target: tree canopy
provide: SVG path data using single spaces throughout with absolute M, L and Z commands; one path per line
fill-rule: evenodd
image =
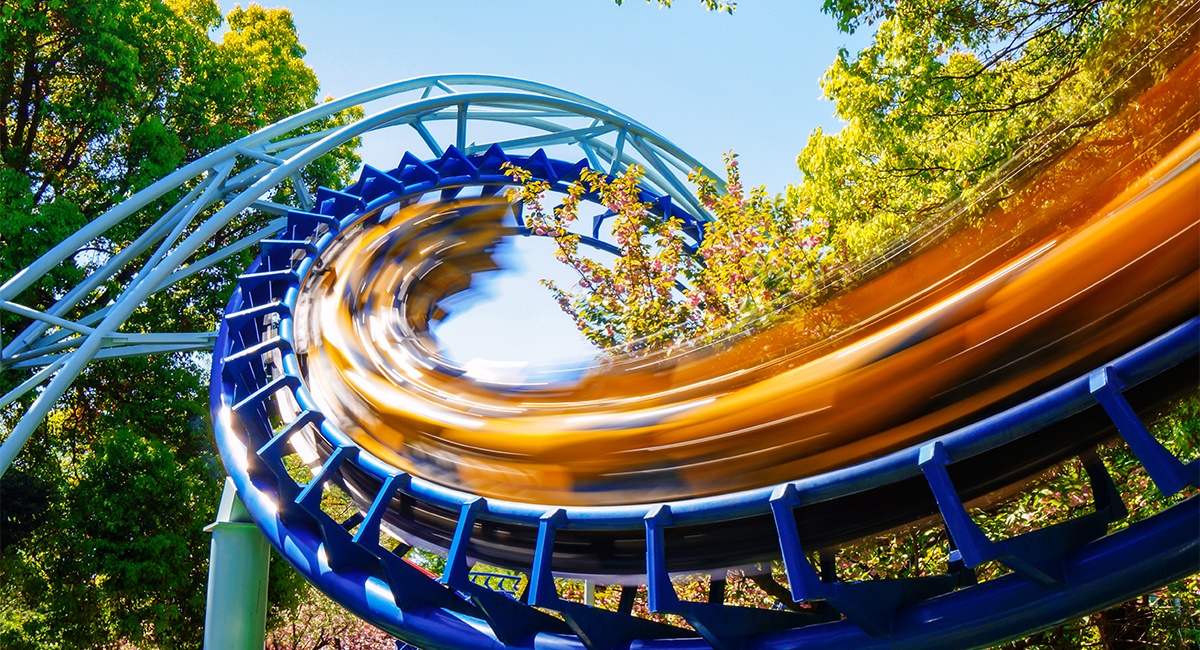
M 0 277 L 8 278 L 90 220 L 178 167 L 263 126 L 317 104 L 318 80 L 306 62 L 290 11 L 251 5 L 223 14 L 215 0 L 116 0 L 102 3 L 22 0 L 0 4 L 0 231 Z M 202 633 L 209 538 L 201 529 L 213 520 L 222 474 L 207 425 L 207 361 L 200 355 L 178 354 L 94 362 L 77 380 L 0 482 L 3 499 L 3 554 L 0 561 L 0 647 L 101 648 L 133 643 L 141 647 L 198 647 Z M 234 277 L 249 261 L 244 255 L 192 278 L 141 307 L 125 325 L 127 331 L 203 331 L 213 329 Z M 28 289 L 21 302 L 45 309 L 91 268 L 126 247 L 176 194 L 126 220 Z M 306 182 L 342 186 L 358 164 L 353 143 L 307 169 Z M 294 604 L 295 574 L 279 571 L 274 595 Z M 0 432 L 8 429 L 28 404 L 29 395 L 0 412 Z M 0 395 L 24 381 L 28 372 L 9 368 L 0 372 Z M 100 286 L 84 302 L 102 305 L 120 290 L 119 281 Z M 2 332 L 18 331 L 27 323 L 9 312 L 0 312 Z M 263 215 L 246 211 L 234 227 L 262 227 Z

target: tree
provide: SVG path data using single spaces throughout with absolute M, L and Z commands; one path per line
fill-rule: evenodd
M 797 159 L 803 179 L 797 190 L 817 218 L 826 218 L 837 232 L 840 262 L 853 262 L 879 253 L 899 235 L 930 218 L 963 209 L 977 216 L 1014 188 L 1019 187 L 1126 102 L 1161 77 L 1162 67 L 1149 62 L 1186 55 L 1195 44 L 1194 5 L 1172 9 L 1169 3 L 1116 0 L 1059 0 L 1055 2 L 977 2 L 970 0 L 827 0 L 824 7 L 846 32 L 877 22 L 873 43 L 854 55 L 843 49 L 826 72 L 821 86 L 846 126 L 835 136 L 816 130 Z
M 650 347 L 737 328 L 784 308 L 809 314 L 801 327 L 817 335 L 835 318 L 815 308 L 836 289 L 868 277 L 861 267 L 896 246 L 917 229 L 943 223 L 968 224 L 1019 200 L 1033 200 L 1028 181 L 1050 171 L 1067 181 L 1071 170 L 1053 170 L 1067 152 L 1086 139 L 1144 139 L 1145 123 L 1105 121 L 1165 75 L 1200 42 L 1194 4 L 1177 9 L 1131 0 L 1067 0 L 1045 3 L 926 0 L 905 3 L 888 0 L 829 0 L 824 7 L 846 32 L 877 21 L 874 43 L 855 55 L 842 49 L 821 83 L 845 125 L 836 136 L 815 130 L 797 160 L 804 181 L 771 199 L 765 188 L 744 189 L 733 154 L 726 157 L 727 193 L 717 192 L 714 180 L 692 174 L 702 200 L 715 217 L 693 259 L 674 259 L 682 233 L 648 219 L 636 186 L 642 172 L 635 167 L 613 180 L 589 172 L 562 204 L 548 211 L 543 207 L 545 186 L 529 185 L 521 192 L 534 226 L 559 237 L 560 258 L 581 272 L 580 292 L 551 287 L 557 299 L 589 339 L 603 347 L 640 340 Z M 581 196 L 591 196 L 615 214 L 617 244 L 624 257 L 610 266 L 582 256 L 568 228 L 576 219 Z M 687 287 L 662 296 L 652 311 L 621 299 L 626 289 L 646 282 Z M 641 259 L 668 271 L 648 276 Z
M 265 125 L 316 104 L 318 87 L 288 10 L 238 6 L 223 17 L 215 0 L 121 0 L 103 3 L 21 0 L 0 5 L 0 104 L 5 112 L 0 134 L 0 275 L 7 279 L 85 223 L 181 165 Z M 1 645 L 7 647 L 196 647 L 201 641 L 209 538 L 201 529 L 213 519 L 222 473 L 207 425 L 207 362 L 197 354 L 96 361 L 79 377 L 2 480 L 5 533 L 0 561 Z M 247 265 L 249 252 L 190 278 L 142 306 L 124 326 L 128 332 L 202 331 L 214 328 L 235 275 Z M 91 243 L 28 290 L 21 302 L 44 309 L 84 274 L 128 245 L 155 216 L 156 204 Z M 359 163 L 352 142 L 305 170 L 306 183 L 343 186 Z M 273 597 L 295 607 L 299 584 L 292 573 L 276 572 Z M 6 367 L 0 374 L 0 395 L 26 379 L 29 372 Z M 28 396 L 0 412 L 0 432 L 5 431 L 33 397 Z M 231 232 L 261 227 L 265 217 L 250 211 L 238 216 Z M 83 305 L 104 305 L 122 283 L 99 286 Z M 0 332 L 20 331 L 28 322 L 0 311 Z M 356 114 L 353 110 L 314 128 L 337 124 Z M 220 26 L 226 27 L 219 43 L 210 37 Z M 209 251 L 229 243 L 215 238 Z
M 584 170 L 561 203 L 548 212 L 543 205 L 549 184 L 532 180 L 529 172 L 509 166 L 507 171 L 521 186 L 510 195 L 526 204 L 528 225 L 535 233 L 552 236 L 557 243 L 556 258 L 579 272 L 578 292 L 548 281 L 544 283 L 584 335 L 599 347 L 649 352 L 666 344 L 714 339 L 741 330 L 759 320 L 774 303 L 803 301 L 823 274 L 826 223 L 812 219 L 793 193 L 772 199 L 762 187 L 746 191 L 742 184 L 736 154 L 726 154 L 726 191 L 718 191 L 714 181 L 698 173 L 690 174 L 703 204 L 716 218 L 706 227 L 703 241 L 693 253 L 687 251 L 680 219 L 664 221 L 653 216 L 639 189 L 645 170 L 635 165 L 611 179 L 596 171 Z M 585 198 L 598 202 L 613 214 L 612 236 L 621 252 L 610 265 L 580 252 L 578 236 L 570 231 Z M 816 309 L 805 325 L 812 337 L 823 331 Z

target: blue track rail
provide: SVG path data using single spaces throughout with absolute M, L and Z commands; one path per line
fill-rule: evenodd
M 1009 539 L 990 540 L 970 517 L 952 475 L 955 465 L 977 459 L 1099 405 L 1164 495 L 1200 486 L 1200 463 L 1177 460 L 1149 434 L 1124 396 L 1127 390 L 1196 360 L 1200 343 L 1200 319 L 1191 320 L 1107 364 L 1024 403 L 935 440 L 852 467 L 757 490 L 648 505 L 592 507 L 549 507 L 484 498 L 441 486 L 400 471 L 360 449 L 323 415 L 306 390 L 295 351 L 292 315 L 303 277 L 339 232 L 385 206 L 409 197 L 473 186 L 495 193 L 511 183 L 500 170 L 504 162 L 516 163 L 561 190 L 585 163 L 569 164 L 544 155 L 511 156 L 497 147 L 467 156 L 452 148 L 430 162 L 408 155 L 390 172 L 367 167 L 359 181 L 343 191 L 321 190 L 311 211 L 290 211 L 282 236 L 262 241 L 260 255 L 235 288 L 217 338 L 210 397 L 218 446 L 247 509 L 279 552 L 316 586 L 359 616 L 422 648 L 620 648 L 688 648 L 963 647 L 996 642 L 1116 603 L 1200 569 L 1200 501 L 1194 496 L 1159 514 L 1108 534 L 1127 513 L 1103 464 L 1089 452 L 1081 453 L 1093 486 L 1095 513 Z M 955 547 L 951 559 L 958 570 L 925 578 L 859 583 L 821 580 L 797 526 L 796 509 L 916 480 L 926 483 Z M 674 528 L 716 526 L 755 517 L 773 520 L 776 556 L 782 559 L 796 601 L 822 601 L 833 606 L 810 613 L 764 610 L 679 600 L 669 579 L 674 567 L 667 537 Z M 681 615 L 696 632 L 560 599 L 555 587 L 555 540 L 559 532 L 622 531 L 645 539 L 644 577 L 651 611 Z M 398 500 L 448 518 L 446 572 L 434 580 L 379 543 L 385 519 L 395 526 Z M 493 590 L 470 579 L 477 533 L 484 524 L 525 528 L 536 539 L 525 566 L 512 567 L 528 575 L 529 589 L 522 603 L 500 584 Z M 283 466 L 290 439 L 303 430 L 315 435 L 323 460 L 309 483 L 297 483 Z M 362 497 L 362 513 L 346 522 L 332 520 L 319 506 L 324 486 L 349 481 L 372 489 Z M 993 560 L 1014 570 L 1008 576 L 977 584 L 963 578 L 965 571 Z M 647 195 L 659 216 L 681 216 L 698 238 L 701 222 L 664 199 Z M 299 413 L 281 419 L 280 393 Z

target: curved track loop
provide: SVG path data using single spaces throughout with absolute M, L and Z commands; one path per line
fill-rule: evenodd
M 2 367 L 30 375 L 0 406 L 38 389 L 38 398 L 0 446 L 0 468 L 5 468 L 67 387 L 91 359 L 215 348 L 211 396 L 217 442 L 245 505 L 273 545 L 309 580 L 358 615 L 422 648 L 624 648 L 960 647 L 995 642 L 1112 604 L 1197 570 L 1200 463 L 1179 461 L 1149 435 L 1137 416 L 1180 387 L 1193 386 L 1200 336 L 1195 290 L 1196 206 L 1181 199 L 1197 188 L 1197 55 L 1179 66 L 1169 87 L 1147 92 L 1139 116 L 1115 120 L 1117 149 L 1086 142 L 1044 173 L 1024 198 L 1025 205 L 1071 204 L 1067 211 L 997 213 L 982 226 L 949 221 L 924 233 L 910 261 L 894 260 L 834 303 L 846 328 L 830 344 L 780 336 L 778 327 L 744 343 L 669 359 L 673 371 L 737 397 L 720 412 L 700 410 L 681 443 L 723 434 L 722 413 L 747 417 L 742 429 L 776 424 L 818 368 L 834 379 L 855 367 L 870 378 L 843 395 L 876 398 L 875 421 L 834 420 L 844 432 L 827 448 L 789 457 L 791 466 L 733 464 L 732 448 L 705 449 L 722 471 L 681 477 L 669 474 L 679 458 L 631 467 L 664 471 L 644 498 L 631 498 L 618 483 L 586 496 L 602 473 L 576 468 L 551 486 L 484 479 L 431 462 L 335 412 L 344 402 L 310 392 L 321 330 L 299 319 L 340 236 L 402 216 L 433 216 L 453 234 L 472 219 L 482 224 L 445 265 L 410 264 L 418 285 L 405 299 L 387 325 L 405 334 L 396 340 L 430 363 L 421 376 L 501 402 L 518 392 L 468 381 L 423 338 L 440 298 L 464 286 L 454 267 L 483 269 L 499 221 L 501 233 L 520 232 L 521 223 L 503 226 L 509 208 L 488 200 L 507 185 L 498 165 L 507 159 L 554 183 L 568 182 L 581 163 L 613 173 L 636 161 L 648 169 L 646 192 L 660 211 L 688 216 L 698 237 L 706 216 L 682 178 L 699 164 L 648 128 L 595 102 L 546 86 L 497 77 L 452 75 L 399 82 L 314 108 L 213 153 L 149 187 L 67 239 L 0 288 L 0 307 L 32 319 L 0 352 Z M 1012 538 L 989 540 L 968 514 L 963 502 L 1010 489 L 1042 469 L 1074 455 L 1082 459 L 1092 482 L 1094 513 Z M 941 519 L 955 547 L 945 573 L 921 578 L 848 583 L 811 565 L 808 553 L 931 516 Z M 120 329 L 145 299 L 254 245 L 261 254 L 239 281 L 218 332 L 131 334 Z M 353 187 L 300 196 L 296 207 L 275 203 L 273 190 L 318 157 L 364 133 L 393 126 L 411 130 L 430 153 L 405 157 L 394 170 L 367 169 Z M 818 604 L 802 610 L 762 610 L 678 599 L 670 575 L 780 559 L 793 599 Z M 18 304 L 22 291 L 89 242 L 178 189 L 182 199 L 160 214 L 130 247 L 107 260 L 45 313 Z M 1108 535 L 1126 511 L 1093 447 L 1112 436 L 1114 427 L 1165 494 L 1193 494 L 1166 511 Z M 680 616 L 689 630 L 561 599 L 554 579 L 586 575 L 646 587 L 650 610 Z M 942 376 L 952 360 L 1048 311 L 1055 317 L 1017 346 L 1001 346 Z M 385 98 L 401 103 L 337 129 L 305 134 L 306 127 L 345 108 Z M 529 588 L 519 600 L 470 573 L 476 559 L 520 572 Z M 362 508 L 356 516 L 337 522 L 322 509 L 322 493 L 333 484 L 348 490 Z M 409 544 L 444 549 L 448 568 L 432 578 L 401 557 Z M 210 244 L 249 209 L 277 216 L 253 233 Z M 290 453 L 313 453 L 313 477 L 297 482 L 283 459 Z M 973 568 L 993 560 L 1013 569 L 1003 577 L 975 585 Z M 105 282 L 126 277 L 115 300 L 93 305 L 84 299 Z M 514 452 L 543 453 L 518 435 L 495 444 L 494 457 Z M 477 124 L 524 131 L 475 145 Z M 643 397 L 644 377 L 614 387 L 617 395 Z M 406 424 L 402 434 L 427 445 L 437 436 Z M 573 376 L 567 389 L 585 392 L 592 378 Z M 772 365 L 783 357 L 807 369 L 804 373 Z M 1012 230 L 1002 246 L 975 246 Z M 781 426 L 770 435 L 784 441 L 797 431 Z M 902 385 L 925 392 L 877 395 Z
M 1122 394 L 1125 386 L 1150 386 L 1156 392 L 1179 381 L 1179 370 L 1195 363 L 1200 324 L 1195 318 L 1132 352 L 1046 394 L 920 446 L 846 469 L 741 494 L 641 506 L 560 508 L 486 499 L 446 487 L 380 462 L 335 427 L 308 397 L 294 350 L 291 312 L 300 282 L 317 258 L 300 252 L 333 237 L 343 224 L 324 215 L 293 213 L 287 239 L 270 241 L 235 293 L 217 349 L 224 360 L 214 366 L 213 401 L 219 444 L 246 504 L 273 543 L 316 584 L 363 617 L 422 647 L 493 647 L 497 640 L 513 647 L 614 647 L 638 638 L 687 637 L 689 632 L 558 599 L 553 581 L 562 554 L 569 561 L 590 532 L 632 531 L 640 536 L 651 609 L 682 615 L 702 638 L 673 641 L 662 647 L 824 647 L 847 643 L 911 647 L 991 641 L 1107 604 L 1195 570 L 1196 497 L 1110 537 L 1103 537 L 1107 526 L 1125 515 L 1104 468 L 1085 452 L 1096 496 L 1096 514 L 1008 540 L 988 541 L 971 521 L 961 503 L 974 495 L 955 486 L 971 483 L 970 462 L 981 458 L 993 472 L 1010 465 L 1029 448 L 1021 446 L 1056 421 L 1085 422 L 1100 401 L 1165 492 L 1197 485 L 1196 463 L 1184 466 L 1144 432 Z M 802 509 L 883 488 L 899 489 L 914 480 L 929 486 L 924 508 L 942 515 L 967 567 L 997 559 L 1015 570 L 1011 576 L 963 589 L 963 574 L 870 583 L 822 582 L 805 556 Z M 672 531 L 757 518 L 773 523 L 771 542 L 783 557 L 795 598 L 828 601 L 846 618 L 838 622 L 825 615 L 760 610 L 677 601 L 668 574 L 688 542 L 670 544 Z M 471 581 L 469 566 L 500 539 L 511 550 L 520 546 L 519 528 L 528 529 L 531 556 L 487 558 L 529 572 L 528 604 L 561 612 L 567 624 Z M 387 525 L 407 541 L 449 547 L 448 569 L 436 582 L 381 545 L 381 528 Z M 337 523 L 320 510 L 320 497 L 327 482 L 346 484 L 364 504 L 363 516 Z M 324 460 L 311 481 L 300 486 L 282 463 L 289 446 L 316 446 Z M 988 626 L 973 622 L 983 602 L 989 612 L 1007 611 Z M 421 194 L 440 188 L 441 178 L 414 183 Z M 349 221 L 376 212 L 369 203 L 350 210 Z M 1037 446 L 1044 453 L 1054 445 L 1042 436 Z M 1129 392 L 1136 403 L 1147 397 L 1136 389 Z M 396 197 L 382 196 L 375 204 L 386 205 Z M 332 213 L 336 196 L 322 203 Z M 390 173 L 403 182 L 403 168 Z M 1113 563 L 1130 569 L 1113 573 Z M 947 470 L 960 470 L 952 483 Z
M 1059 160 L 1020 206 L 1041 205 L 1067 173 L 1089 190 L 1070 210 L 1032 209 L 948 231 L 921 254 L 845 294 L 850 332 L 816 348 L 780 340 L 778 327 L 727 347 L 659 360 L 645 377 L 619 362 L 556 384 L 487 385 L 435 355 L 426 330 L 440 298 L 466 285 L 470 269 L 485 268 L 495 238 L 522 228 L 497 197 L 504 185 L 503 162 L 525 167 L 553 185 L 571 180 L 582 164 L 508 154 L 498 147 L 473 156 L 451 150 L 423 164 L 410 156 L 390 171 L 369 170 L 345 192 L 326 191 L 313 212 L 291 212 L 282 238 L 268 242 L 232 298 L 217 347 L 212 396 L 219 444 L 249 509 L 277 547 L 321 588 L 366 619 L 421 647 L 672 647 L 922 647 L 990 643 L 1110 604 L 1196 570 L 1197 496 L 1109 536 L 1107 530 L 1127 515 L 1108 472 L 1091 450 L 1116 428 L 1165 494 L 1200 487 L 1200 463 L 1179 461 L 1147 433 L 1136 413 L 1193 381 L 1200 331 L 1195 305 L 1200 178 L 1196 101 L 1185 92 L 1164 95 L 1155 117 L 1170 114 L 1153 143 L 1097 150 L 1087 141 Z M 545 440 L 572 448 L 578 436 L 609 436 L 621 422 L 642 423 L 653 416 L 621 417 L 656 371 L 691 375 L 726 366 L 741 359 L 733 379 L 701 374 L 698 385 L 716 390 L 701 404 L 748 419 L 751 431 L 774 399 L 805 416 L 815 398 L 856 404 L 867 435 L 841 437 L 830 449 L 866 448 L 817 465 L 783 465 L 780 475 L 728 473 L 746 481 L 704 497 L 710 474 L 665 494 L 651 477 L 645 494 L 598 491 L 585 482 L 544 481 L 547 469 L 605 449 L 613 439 L 549 460 L 530 451 L 521 429 L 536 430 L 539 407 L 568 422 L 597 383 L 618 396 L 605 428 L 545 427 Z M 851 584 L 817 572 L 806 553 L 929 516 L 940 516 L 955 546 L 945 574 Z M 967 513 L 963 502 L 1001 490 L 1062 459 L 1076 455 L 1089 471 L 1093 513 L 1002 541 L 989 539 Z M 678 599 L 670 574 L 704 572 L 780 558 L 794 599 L 825 604 L 808 610 L 765 610 Z M 646 587 L 649 609 L 683 618 L 690 630 L 561 599 L 554 579 L 583 576 Z M 518 571 L 529 586 L 518 600 L 470 573 L 477 560 Z M 333 484 L 349 490 L 363 512 L 342 523 L 321 510 L 322 493 Z M 435 580 L 401 557 L 411 544 L 444 550 L 448 568 Z M 771 357 L 797 348 L 796 369 L 768 369 L 743 350 L 765 340 Z M 297 483 L 283 457 L 306 448 L 317 460 L 311 481 Z M 968 269 L 929 290 L 921 282 L 941 278 L 949 250 L 961 261 L 966 248 Z M 976 585 L 972 568 L 995 560 L 1013 574 Z M 537 406 L 548 392 L 566 396 L 571 406 Z M 1198 73 L 1194 60 L 1175 79 L 1184 88 Z M 680 461 L 668 455 L 648 467 L 673 471 Z M 999 247 L 988 245 L 998 227 L 1011 234 Z M 380 541 L 390 534 L 404 543 L 393 552 Z M 700 417 L 730 429 L 728 415 Z M 883 301 L 884 289 L 916 285 Z M 656 424 L 679 422 L 674 410 Z M 792 438 L 812 429 L 784 429 Z M 484 454 L 496 464 L 481 471 Z

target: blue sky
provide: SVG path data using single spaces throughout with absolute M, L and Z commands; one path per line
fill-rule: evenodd
M 640 120 L 710 166 L 720 167 L 722 152 L 732 149 L 739 152 L 745 180 L 777 190 L 799 179 L 794 160 L 813 128 L 839 129 L 832 104 L 822 99 L 818 81 L 841 45 L 857 51 L 866 41 L 866 36 L 840 34 L 815 0 L 743 0 L 734 16 L 703 11 L 698 0 L 676 0 L 671 10 L 634 0 L 617 7 L 611 0 L 338 0 L 264 0 L 263 5 L 291 8 L 302 41 L 308 50 L 306 61 L 316 71 L 325 95 L 341 96 L 398 79 L 445 72 L 480 72 L 522 77 L 581 93 Z M 221 0 L 226 12 L 237 3 Z
M 869 34 L 840 34 L 815 0 L 743 0 L 733 16 L 703 10 L 698 0 L 677 0 L 670 10 L 636 0 L 617 6 L 610 0 L 338 0 L 264 0 L 260 5 L 290 7 L 310 65 L 322 83 L 322 94 L 338 97 L 398 79 L 439 73 L 480 72 L 527 78 L 585 95 L 641 121 L 711 167 L 719 170 L 723 151 L 739 152 L 744 182 L 778 191 L 800 178 L 794 161 L 813 129 L 839 130 L 832 103 L 822 99 L 819 80 L 842 46 L 856 52 L 868 42 Z M 475 356 L 506 360 L 525 358 L 542 362 L 574 357 L 589 349 L 536 280 L 555 271 L 544 264 L 521 262 L 531 255 L 524 247 L 505 256 L 519 271 L 488 283 L 493 300 L 481 300 L 462 318 L 449 320 L 438 333 L 464 361 Z M 361 153 L 366 162 L 382 168 L 393 167 L 402 153 L 368 140 Z M 538 331 L 538 345 L 511 339 L 513 333 Z M 223 11 L 238 3 L 221 0 Z

